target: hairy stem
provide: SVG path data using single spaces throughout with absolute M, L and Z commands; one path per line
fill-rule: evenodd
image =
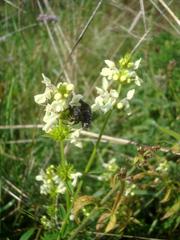
M 93 150 L 90 156 L 84 171 L 84 174 L 87 174 L 89 171 L 91 167 L 94 162 L 96 155 L 97 150 L 99 146 L 101 139 L 102 136 L 109 119 L 112 113 L 113 109 L 111 109 L 107 114 L 103 125 L 100 132 L 97 140 L 95 145 L 94 146 Z M 78 185 L 77 188 L 74 198 L 76 198 L 81 189 L 82 185 L 83 185 L 83 181 L 81 180 Z
M 66 161 L 64 153 L 64 142 L 62 141 L 60 141 L 60 156 L 61 164 L 64 165 L 65 165 Z

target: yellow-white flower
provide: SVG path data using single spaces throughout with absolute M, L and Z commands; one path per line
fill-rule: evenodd
M 109 80 L 117 80 L 118 78 L 118 69 L 116 67 L 114 62 L 109 60 L 105 60 L 105 62 L 107 66 L 108 67 L 106 67 L 102 69 L 100 75 L 102 75 L 102 76 L 107 78 Z
M 55 169 L 53 165 L 51 165 L 46 169 L 45 173 L 43 170 L 41 170 L 39 175 L 36 176 L 36 180 L 38 181 L 42 181 L 42 185 L 40 187 L 40 193 L 46 195 L 51 194 L 52 192 L 60 194 L 64 194 L 66 190 L 66 187 L 64 183 L 57 174 L 56 175 Z
M 95 99 L 95 103 L 92 105 L 92 109 L 93 111 L 100 110 L 105 113 L 112 109 L 119 95 L 117 91 L 114 89 L 108 89 L 109 87 L 109 82 L 105 79 L 107 78 L 103 78 L 102 84 L 102 88 L 96 87 L 96 88 L 98 95 Z

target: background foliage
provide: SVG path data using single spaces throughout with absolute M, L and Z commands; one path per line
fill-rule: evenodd
M 116 113 L 112 116 L 110 123 L 105 131 L 107 135 L 129 139 L 141 144 L 171 148 L 176 152 L 180 152 L 179 145 L 180 136 L 178 132 L 180 101 L 179 94 L 180 84 L 179 80 L 180 72 L 179 64 L 180 50 L 179 32 L 177 24 L 174 19 L 158 1 L 144 1 L 144 10 L 141 5 L 142 1 L 104 1 L 69 58 L 71 50 L 83 30 L 98 2 L 89 0 L 49 1 L 5 1 L 0 1 L 0 125 L 22 125 L 22 129 L 0 129 L 1 189 L 1 239 L 56 239 L 56 232 L 44 235 L 39 219 L 42 213 L 41 205 L 44 200 L 39 194 L 39 187 L 35 179 L 40 169 L 58 161 L 59 155 L 58 146 L 49 139 L 43 138 L 42 133 L 38 128 L 25 128 L 24 125 L 29 125 L 39 124 L 41 119 L 38 108 L 34 102 L 33 96 L 41 91 L 41 76 L 42 72 L 55 82 L 63 78 L 71 81 L 75 84 L 77 91 L 85 94 L 87 102 L 93 103 L 95 88 L 99 83 L 99 73 L 103 65 L 103 59 L 117 60 L 127 52 L 131 52 L 142 37 L 147 33 L 134 52 L 134 58 L 142 57 L 142 65 L 140 74 L 144 82 L 133 101 L 131 108 L 132 114 Z M 179 235 L 178 227 L 180 222 L 179 212 L 180 208 L 179 189 L 180 170 L 179 165 L 179 156 L 170 152 L 164 153 L 150 149 L 139 151 L 135 146 L 129 145 L 124 146 L 107 142 L 101 143 L 96 163 L 91 172 L 84 181 L 88 183 L 83 189 L 83 194 L 91 194 L 96 191 L 108 191 L 112 188 L 108 182 L 103 184 L 90 176 L 97 172 L 103 173 L 102 163 L 116 157 L 119 168 L 125 168 L 138 186 L 135 197 L 131 197 L 124 202 L 125 214 L 123 209 L 119 209 L 119 227 L 114 236 L 106 235 L 96 237 L 102 239 L 117 239 L 123 232 L 125 240 L 128 236 L 169 239 L 178 239 Z M 67 147 L 69 161 L 73 163 L 77 169 L 84 169 L 84 164 L 91 152 L 93 145 L 93 140 L 84 137 L 84 147 L 82 151 L 73 147 Z M 99 116 L 95 116 L 90 131 L 98 133 L 103 119 Z M 92 229 L 96 224 L 92 222 L 83 234 L 84 239 L 96 239 Z M 179 1 L 165 1 L 175 15 L 178 15 Z M 38 21 L 38 16 L 42 12 L 56 17 L 54 21 Z M 158 166 L 165 162 L 168 166 L 168 171 L 157 170 Z M 128 220 L 127 212 L 133 213 L 134 219 Z M 113 204 L 113 200 L 108 203 L 108 209 Z

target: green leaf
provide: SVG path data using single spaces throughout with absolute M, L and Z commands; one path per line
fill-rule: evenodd
M 32 228 L 30 229 L 23 234 L 20 238 L 20 240 L 27 240 L 32 236 L 35 231 L 35 228 Z
M 168 128 L 160 127 L 162 126 L 157 125 L 157 126 L 161 131 L 170 136 L 173 137 L 178 141 L 180 141 L 180 134 Z
M 180 211 L 180 199 L 178 199 L 168 210 L 162 218 L 162 220 L 168 218 L 177 213 Z
M 163 199 L 159 202 L 163 203 L 167 203 L 165 202 L 169 201 L 172 190 L 171 188 L 168 188 Z
M 4 210 L 5 211 L 13 206 L 15 202 L 15 199 L 12 200 L 2 207 L 0 208 L 0 212 L 1 214 Z

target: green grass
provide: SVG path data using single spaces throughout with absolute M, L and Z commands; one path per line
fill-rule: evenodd
M 104 1 L 90 25 L 73 53 L 72 58 L 68 59 L 69 53 L 96 6 L 97 1 L 72 1 L 49 1 L 52 11 L 58 18 L 58 22 L 48 23 L 49 34 L 45 25 L 36 20 L 40 10 L 36 1 L 25 1 L 21 4 L 14 0 L 12 5 L 8 1 L 0 2 L 0 125 L 15 125 L 40 124 L 42 115 L 39 111 L 39 107 L 35 104 L 33 96 L 42 91 L 42 72 L 55 83 L 61 79 L 67 80 L 63 73 L 75 84 L 77 92 L 84 94 L 87 102 L 92 103 L 95 95 L 95 86 L 100 85 L 99 73 L 103 65 L 104 59 L 117 60 L 127 52 L 131 52 L 144 33 L 144 28 L 142 18 L 137 24 L 132 33 L 140 37 L 137 39 L 122 29 L 122 25 L 128 29 L 139 11 L 139 4 L 135 1 L 122 1 L 122 3 L 111 1 Z M 177 134 L 179 130 L 179 111 L 180 107 L 179 94 L 180 84 L 179 79 L 180 73 L 178 60 L 180 56 L 180 44 L 177 33 L 154 8 L 149 1 L 146 6 L 146 24 L 151 27 L 150 32 L 145 40 L 134 53 L 134 58 L 142 57 L 142 66 L 140 70 L 140 75 L 144 82 L 135 97 L 131 107 L 132 115 L 128 116 L 121 112 L 114 113 L 106 130 L 105 134 L 115 137 L 120 137 L 129 139 L 145 145 L 159 145 L 163 147 L 174 147 L 178 153 L 177 139 L 166 130 L 170 129 Z M 34 180 L 40 169 L 46 167 L 50 164 L 58 164 L 59 152 L 58 145 L 48 138 L 44 138 L 41 129 L 16 129 L 0 130 L 1 192 L 1 203 L 0 214 L 2 219 L 1 223 L 0 238 L 5 239 L 19 239 L 22 234 L 32 228 L 36 228 L 35 236 L 41 227 L 39 221 L 42 211 L 41 206 L 45 200 L 39 194 L 39 184 Z M 160 202 L 161 198 L 155 197 L 149 207 L 141 212 L 139 219 L 142 224 L 132 225 L 124 231 L 123 234 L 170 239 L 177 239 L 178 233 L 175 227 L 179 219 L 171 218 L 162 222 L 157 212 L 163 210 Z M 136 147 L 116 145 L 109 143 L 101 143 L 98 151 L 97 160 L 93 167 L 92 172 L 101 172 L 102 159 L 107 161 L 113 157 L 117 158 L 119 166 L 132 167 L 128 161 L 137 155 Z M 76 169 L 83 170 L 94 144 L 85 138 L 82 151 L 71 146 L 68 150 L 69 161 L 74 164 Z M 177 155 L 159 153 L 159 155 L 154 157 L 157 164 L 160 158 L 167 158 L 172 164 L 171 174 L 167 181 L 177 184 L 179 177 Z M 97 190 L 102 188 L 96 180 L 87 177 L 88 186 L 83 186 L 83 193 L 92 194 L 94 185 Z M 93 121 L 90 131 L 99 133 L 103 118 L 97 116 Z M 22 192 L 27 195 L 21 202 L 13 196 L 11 192 L 21 198 Z M 178 3 L 174 1 L 170 6 L 176 14 Z M 176 193 L 165 207 L 169 208 L 177 197 Z M 84 239 L 94 239 L 94 235 L 87 232 Z M 30 143 L 19 143 L 15 141 L 31 139 Z M 21 191 L 19 192 L 6 182 L 9 181 Z M 153 228 L 151 223 L 158 218 L 158 224 Z M 42 5 L 43 11 L 47 13 L 47 5 Z M 141 197 L 146 201 L 150 197 L 145 195 Z M 147 184 L 151 185 L 151 180 L 147 179 Z M 141 206 L 137 204 L 137 208 L 141 209 Z M 51 235 L 50 239 L 57 239 Z M 43 230 L 39 233 L 42 237 Z M 105 186 L 103 191 L 109 188 Z

